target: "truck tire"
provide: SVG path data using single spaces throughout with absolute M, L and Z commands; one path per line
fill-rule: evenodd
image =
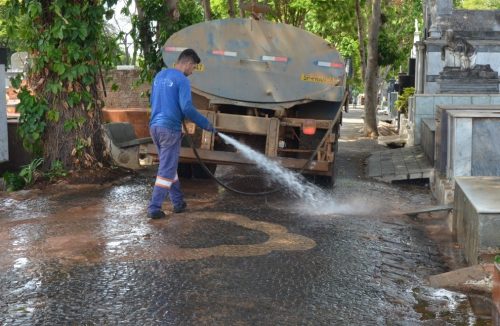
M 192 178 L 192 171 L 191 164 L 189 163 L 179 163 L 178 166 L 177 172 L 179 177 L 188 179 Z
M 330 175 L 327 177 L 329 178 L 328 182 L 328 186 L 329 188 L 333 188 L 335 184 L 336 180 L 336 173 L 335 160 L 332 164 L 332 169 L 331 167 Z
M 322 187 L 327 188 L 333 188 L 335 184 L 336 178 L 336 176 L 335 159 L 332 163 L 330 170 L 328 175 L 316 175 L 314 178 L 314 183 Z
M 205 171 L 200 164 L 192 163 L 179 163 L 178 168 L 178 176 L 184 178 L 189 179 L 193 178 L 200 179 L 207 179 L 212 177 L 207 173 Z M 218 164 L 206 164 L 207 167 L 213 175 L 214 175 Z
M 200 164 L 192 164 L 192 174 L 193 178 L 202 179 L 207 179 L 211 178 L 211 177 L 203 168 Z M 209 170 L 214 175 L 217 167 L 217 164 L 205 164 Z

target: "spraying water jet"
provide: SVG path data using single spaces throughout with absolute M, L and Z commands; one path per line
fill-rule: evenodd
M 286 191 L 299 198 L 315 202 L 325 198 L 325 192 L 318 187 L 310 183 L 303 177 L 301 175 L 283 167 L 276 161 L 270 159 L 263 154 L 256 151 L 246 145 L 241 143 L 233 138 L 220 132 L 217 134 L 228 144 L 234 146 L 241 155 L 254 162 L 258 168 L 268 173 L 269 177 L 274 181 L 285 187 Z

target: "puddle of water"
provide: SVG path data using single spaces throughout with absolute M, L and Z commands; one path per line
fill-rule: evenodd
M 34 278 L 24 283 L 26 284 L 21 285 L 17 288 L 9 292 L 12 294 L 20 294 L 24 292 L 35 292 L 41 286 L 42 282 L 38 278 Z
M 18 220 L 23 220 L 40 218 L 47 217 L 48 215 L 47 211 L 50 211 L 51 203 L 47 198 L 39 197 L 35 199 L 29 198 L 24 198 L 19 200 L 12 198 L 7 198 L 0 200 L 0 212 L 6 217 Z
M 14 269 L 18 269 L 23 267 L 27 265 L 29 261 L 27 258 L 23 257 L 15 260 L 13 267 Z
M 454 325 L 467 325 L 472 326 L 491 325 L 491 320 L 482 318 L 476 315 L 469 302 L 469 298 L 465 295 L 460 293 L 449 291 L 445 289 L 436 289 L 424 287 L 413 289 L 413 295 L 417 302 L 414 307 L 417 312 L 421 314 L 421 320 L 439 320 L 445 323 L 450 323 Z
M 44 225 L 40 224 L 20 224 L 12 227 L 8 230 L 9 234 L 9 239 L 5 239 L 11 241 L 11 245 L 17 250 L 25 250 L 37 244 L 46 234 L 46 229 Z

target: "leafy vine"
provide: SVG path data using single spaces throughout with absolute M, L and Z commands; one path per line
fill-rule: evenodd
M 113 14 L 111 7 L 116 0 L 99 1 L 43 0 L 10 0 L 8 6 L 7 33 L 19 40 L 20 49 L 28 51 L 30 58 L 30 69 L 22 84 L 19 78 L 14 81 L 13 86 L 19 88 L 19 103 L 20 118 L 19 133 L 26 148 L 34 153 L 43 155 L 45 164 L 50 167 L 51 162 L 59 160 L 67 167 L 91 167 L 103 159 L 102 141 L 100 135 L 100 110 L 104 104 L 97 94 L 102 71 L 114 65 L 119 57 L 119 50 L 116 40 L 111 36 L 105 34 L 105 17 L 109 19 Z

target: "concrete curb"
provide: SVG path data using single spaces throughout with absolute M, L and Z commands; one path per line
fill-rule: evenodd
M 430 286 L 437 288 L 443 288 L 460 291 L 465 293 L 478 292 L 490 295 L 492 294 L 493 284 L 493 275 L 495 267 L 493 264 L 480 264 L 436 275 L 430 276 L 429 279 Z

